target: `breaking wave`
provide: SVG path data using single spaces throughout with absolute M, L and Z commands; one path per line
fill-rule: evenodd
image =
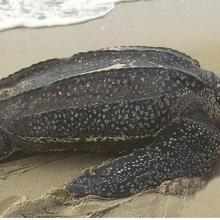
M 78 23 L 86 21 L 100 17 L 105 15 L 114 9 L 115 3 L 130 0 L 0 0 L 0 31 L 17 27 L 41 27 L 63 25 Z

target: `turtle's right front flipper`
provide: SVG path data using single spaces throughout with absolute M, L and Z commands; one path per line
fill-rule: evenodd
M 124 197 L 147 189 L 151 189 L 156 187 L 166 180 L 173 180 L 177 178 L 187 178 L 196 177 L 203 178 L 207 176 L 214 164 L 219 153 L 220 138 L 217 130 L 209 122 L 205 122 L 205 115 L 201 121 L 185 118 L 176 120 L 166 127 L 161 130 L 156 137 L 155 141 L 148 147 L 137 150 L 133 153 L 114 160 L 89 172 L 88 172 L 72 181 L 67 187 L 70 193 L 77 197 L 83 197 L 89 195 L 95 195 L 104 197 L 117 198 Z
M 16 139 L 13 135 L 13 134 L 4 129 L 0 127 L 0 161 L 8 157 L 14 152 L 16 151 L 17 146 Z

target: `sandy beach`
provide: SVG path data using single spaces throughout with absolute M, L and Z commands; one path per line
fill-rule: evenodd
M 188 54 L 199 61 L 203 69 L 208 69 L 220 74 L 220 26 L 220 16 L 219 12 L 220 4 L 218 0 L 207 1 L 203 0 L 154 0 L 118 4 L 110 14 L 102 18 L 79 24 L 68 26 L 32 29 L 28 28 L 19 28 L 0 32 L 0 49 L 1 53 L 0 66 L 0 78 L 5 77 L 14 72 L 38 62 L 49 59 L 68 57 L 78 52 L 123 45 L 140 45 L 169 47 Z M 0 163 L 0 217 L 46 217 L 50 216 L 71 217 L 220 217 L 219 205 L 220 199 L 219 189 L 220 183 L 220 162 L 216 167 L 213 177 L 206 187 L 192 196 L 163 195 L 154 191 L 145 192 L 128 198 L 115 200 L 104 200 L 100 198 L 90 197 L 78 200 L 70 198 L 63 188 L 64 184 L 76 177 L 85 169 L 99 164 L 106 160 L 111 159 L 111 156 L 98 154 L 80 154 L 64 152 L 26 156 L 20 155 L 5 163 Z

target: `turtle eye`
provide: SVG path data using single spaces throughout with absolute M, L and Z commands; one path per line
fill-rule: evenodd
M 217 83 L 216 88 L 215 94 L 216 100 L 219 104 L 220 102 L 220 83 Z
M 220 93 L 218 92 L 216 96 L 216 101 L 220 103 Z

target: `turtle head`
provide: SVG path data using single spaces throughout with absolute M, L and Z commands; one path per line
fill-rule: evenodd
M 214 124 L 218 127 L 220 128 L 220 76 L 219 76 L 215 74 L 211 71 L 203 70 L 201 77 L 201 79 L 204 84 L 204 90 L 201 91 L 201 99 L 203 104 L 202 105 L 203 110 L 208 113 L 209 117 Z
M 209 92 L 208 91 L 209 101 L 209 106 L 208 108 L 214 123 L 219 127 L 220 127 L 220 77 L 216 75 L 212 74 L 212 83 L 210 83 L 207 89 Z
M 219 103 L 220 105 L 220 77 L 218 76 L 216 76 L 214 82 L 214 88 L 215 98 L 218 104 Z
M 10 156 L 15 150 L 16 145 L 15 144 L 15 140 L 11 133 L 7 131 L 0 127 L 0 161 Z

